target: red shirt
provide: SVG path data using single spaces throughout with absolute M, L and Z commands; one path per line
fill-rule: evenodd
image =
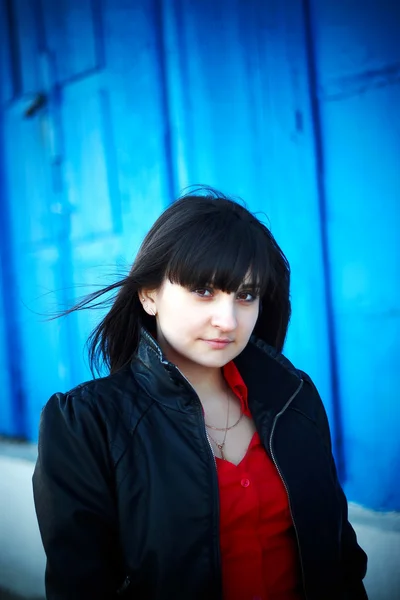
M 258 433 L 255 433 L 245 456 L 237 466 L 227 461 L 216 458 L 218 474 L 220 501 L 220 538 L 224 600 L 298 600 L 302 598 L 302 591 L 297 544 L 286 491 L 277 469 L 263 448 Z M 239 397 L 245 415 L 250 416 L 247 401 L 247 388 L 235 365 L 231 362 L 223 368 L 225 378 L 233 391 Z

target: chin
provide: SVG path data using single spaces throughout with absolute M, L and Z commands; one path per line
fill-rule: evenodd
M 202 361 L 196 361 L 200 364 L 206 367 L 215 368 L 220 368 L 224 366 L 237 356 L 236 352 L 235 354 L 230 353 L 225 355 L 221 353 L 219 356 L 211 357 Z

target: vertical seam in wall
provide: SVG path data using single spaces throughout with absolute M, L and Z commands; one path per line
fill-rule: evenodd
M 255 17 L 257 6 L 252 5 L 251 7 L 243 6 L 246 10 L 251 11 L 251 21 L 255 28 L 255 32 L 253 36 L 249 36 L 247 31 L 244 36 L 244 27 L 239 28 L 239 38 L 244 58 L 246 85 L 246 91 L 250 113 L 250 121 L 253 134 L 253 139 L 252 144 L 253 152 L 251 158 L 255 166 L 256 171 L 262 172 L 263 166 L 263 155 L 264 151 L 259 132 L 263 130 L 260 124 L 260 119 L 259 102 L 257 96 L 261 93 L 262 87 L 260 78 L 261 68 L 260 29 L 258 24 L 262 21 L 257 22 Z M 251 47 L 251 53 L 246 53 L 246 44 L 250 39 Z
M 38 43 L 37 48 L 38 52 L 40 53 L 44 52 L 48 50 L 47 45 L 46 33 L 46 29 L 44 19 L 44 11 L 43 7 L 42 0 L 35 0 L 35 18 L 37 30 L 37 39 Z
M 154 0 L 154 10 L 155 20 L 157 61 L 160 77 L 160 92 L 164 126 L 164 146 L 167 175 L 167 186 L 169 201 L 172 202 L 177 192 L 176 174 L 173 162 L 172 129 L 171 124 L 171 112 L 167 87 L 168 85 L 166 52 L 163 28 L 163 23 L 162 0 Z M 166 10 L 171 9 L 167 7 Z
M 22 80 L 21 67 L 20 52 L 17 35 L 15 14 L 12 0 L 5 0 L 5 9 L 9 34 L 9 43 L 11 64 L 12 82 L 12 95 L 13 99 L 17 98 L 22 92 Z
M 100 70 L 105 68 L 105 48 L 104 29 L 103 14 L 104 9 L 102 0 L 91 0 L 91 8 L 93 23 L 93 30 L 95 53 L 95 70 Z
M 194 136 L 194 113 L 190 90 L 191 90 L 189 70 L 189 65 L 187 49 L 188 44 L 187 29 L 185 22 L 184 12 L 185 8 L 182 4 L 182 0 L 175 0 L 174 5 L 174 16 L 176 27 L 176 31 L 181 34 L 176 36 L 176 46 L 178 50 L 178 60 L 180 75 L 180 101 L 181 117 L 184 129 L 184 148 L 186 167 L 186 173 L 196 173 L 196 180 L 198 175 L 198 165 L 193 146 L 188 140 L 192 140 Z M 188 182 L 189 186 L 194 182 Z
M 3 155 L 4 139 L 2 116 L 0 114 L 0 179 L 3 183 L 3 189 L 0 189 L 0 219 L 1 225 L 0 248 L 0 259 L 2 266 L 3 279 L 0 283 L 2 290 L 2 305 L 4 320 L 7 367 L 10 383 L 10 395 L 12 422 L 15 436 L 25 438 L 27 430 L 26 413 L 26 401 L 24 391 L 24 379 L 22 375 L 22 347 L 20 335 L 20 329 L 17 317 L 18 301 L 16 292 L 17 288 L 15 278 L 14 254 L 11 239 L 10 214 L 8 208 L 4 183 L 5 178 L 1 176 L 4 171 Z
M 318 195 L 321 233 L 321 240 L 327 320 L 332 396 L 332 401 L 334 424 L 334 437 L 333 444 L 339 477 L 342 482 L 346 479 L 345 462 L 345 454 L 343 444 L 343 438 L 342 415 L 340 399 L 338 370 L 337 343 L 330 271 L 330 262 L 327 223 L 327 201 L 325 185 L 325 165 L 323 147 L 323 135 L 318 94 L 318 81 L 316 69 L 316 51 L 313 33 L 311 0 L 304 0 L 303 5 L 306 48 L 306 58 L 308 65 L 308 80 L 310 93 L 311 111 L 314 132 L 316 167 L 316 176 Z

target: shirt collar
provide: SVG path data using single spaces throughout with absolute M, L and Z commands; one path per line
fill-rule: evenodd
M 223 367 L 223 374 L 227 382 L 231 389 L 239 399 L 241 403 L 242 410 L 245 415 L 251 417 L 248 405 L 248 392 L 247 387 L 236 366 L 234 362 L 231 361 Z

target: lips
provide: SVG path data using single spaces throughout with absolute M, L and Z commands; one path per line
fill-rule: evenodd
M 219 338 L 215 338 L 213 339 L 204 339 L 203 341 L 209 346 L 214 349 L 222 349 L 228 346 L 234 340 Z

